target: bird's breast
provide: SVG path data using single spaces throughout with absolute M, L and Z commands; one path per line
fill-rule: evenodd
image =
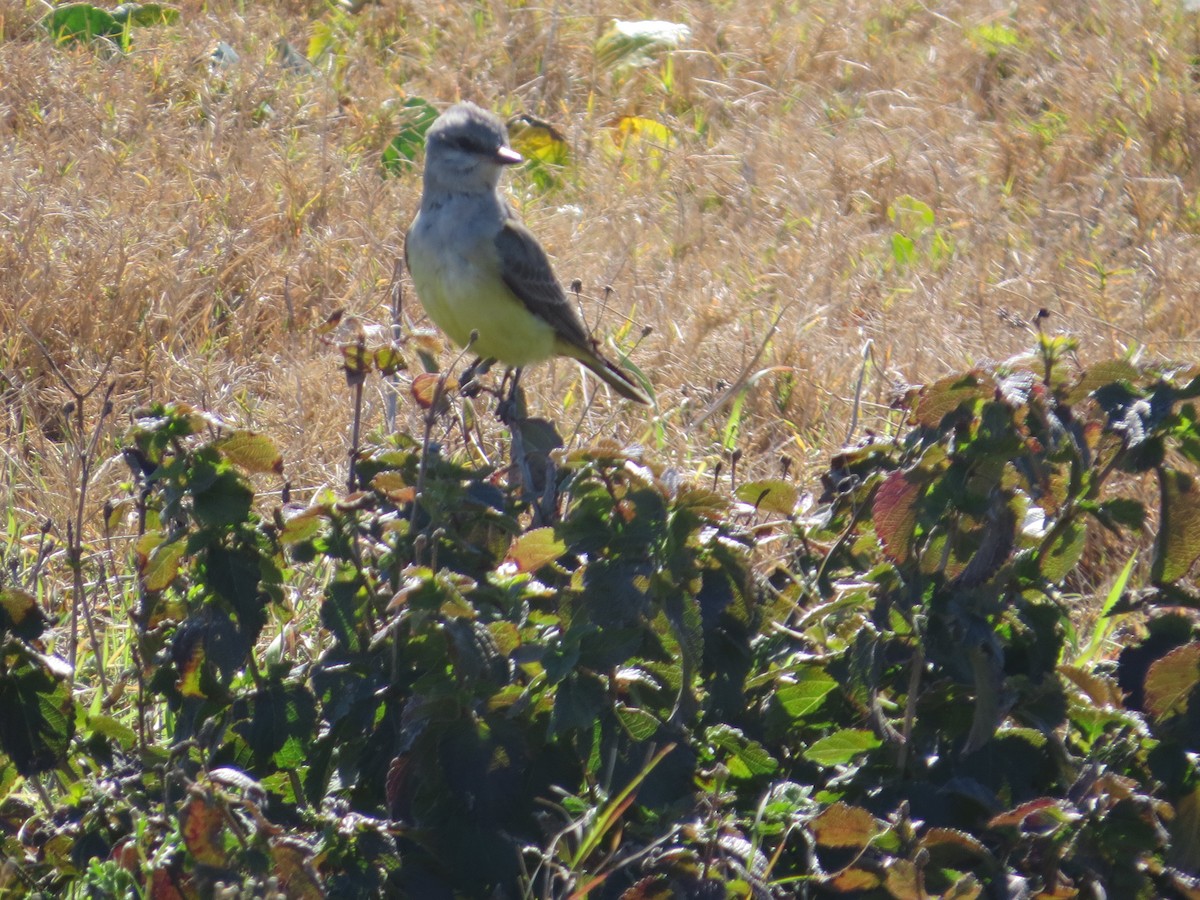
M 408 264 L 419 299 L 431 319 L 457 346 L 466 347 L 474 331 L 478 336 L 470 351 L 482 357 L 497 359 L 509 365 L 521 366 L 548 358 L 554 354 L 554 331 L 550 324 L 532 314 L 505 284 L 494 238 L 499 222 L 490 234 L 472 219 L 469 205 L 448 202 L 431 209 L 422 208 L 407 237 Z

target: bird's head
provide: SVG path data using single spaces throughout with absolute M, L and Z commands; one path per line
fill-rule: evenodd
M 426 137 L 425 183 L 458 193 L 495 191 L 502 167 L 522 162 L 523 158 L 508 146 L 507 129 L 500 118 L 472 103 L 464 102 L 455 105 L 440 115 L 428 131 Z

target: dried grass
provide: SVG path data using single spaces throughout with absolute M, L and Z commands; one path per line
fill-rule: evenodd
M 607 435 L 653 443 L 656 451 L 695 471 L 718 460 L 729 407 L 692 425 L 740 377 L 758 372 L 741 412 L 742 471 L 773 471 L 781 454 L 812 466 L 845 438 L 867 343 L 865 422 L 879 424 L 893 383 L 924 380 L 1028 348 L 1027 322 L 1044 307 L 1051 327 L 1078 335 L 1086 359 L 1140 350 L 1143 356 L 1195 358 L 1200 341 L 1196 234 L 1200 227 L 1200 95 L 1196 87 L 1197 22 L 1168 2 L 1008 5 L 972 0 L 927 7 L 917 3 L 593 3 L 545 5 L 386 2 L 343 17 L 318 4 L 182 3 L 179 25 L 137 31 L 128 58 L 52 44 L 37 28 L 38 4 L 0 0 L 0 312 L 8 500 L 34 520 L 63 518 L 71 492 L 70 437 L 62 432 L 63 387 L 37 343 L 81 384 L 105 372 L 117 379 L 111 440 L 136 406 L 152 399 L 183 399 L 277 438 L 297 491 L 343 482 L 351 412 L 336 353 L 313 328 L 338 307 L 371 324 L 389 321 L 388 283 L 419 194 L 419 177 L 380 178 L 379 155 L 399 126 L 394 98 L 473 99 L 505 113 L 528 112 L 552 121 L 569 138 L 574 162 L 558 191 L 542 192 L 517 173 L 513 199 L 556 259 L 561 278 L 583 282 L 585 318 L 604 336 L 632 322 L 625 346 L 649 326 L 632 359 L 655 379 L 662 429 L 648 428 L 643 412 L 601 401 L 580 414 L 578 369 L 560 362 L 529 373 L 533 403 L 584 441 Z M 618 74 L 598 67 L 591 48 L 611 18 L 663 18 L 690 24 L 694 36 L 671 64 Z M 629 113 L 656 118 L 678 135 L 674 147 L 651 159 L 621 159 L 610 150 L 609 123 Z M 342 37 L 338 64 L 304 76 L 283 68 L 275 42 L 283 35 L 302 50 L 318 26 Z M 912 196 L 936 214 L 906 267 L 892 256 L 892 210 Z M 236 48 L 242 62 L 213 73 L 207 55 L 218 39 Z M 367 422 L 379 426 L 384 404 L 372 395 Z M 404 315 L 423 321 L 409 288 Z M 416 430 L 417 412 L 402 406 L 403 426 Z

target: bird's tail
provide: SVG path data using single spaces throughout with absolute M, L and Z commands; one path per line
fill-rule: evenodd
M 604 357 L 595 349 L 560 342 L 559 351 L 577 360 L 624 398 L 645 405 L 651 405 L 651 400 L 644 390 L 630 376 Z

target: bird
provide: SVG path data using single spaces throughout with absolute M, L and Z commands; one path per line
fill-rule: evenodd
M 404 257 L 419 299 L 430 318 L 454 343 L 488 361 L 496 360 L 517 369 L 555 356 L 574 358 L 625 399 L 649 406 L 649 395 L 632 377 L 606 358 L 567 298 L 537 237 L 520 221 L 500 192 L 499 182 L 504 169 L 525 161 L 509 144 L 506 126 L 498 116 L 470 102 L 459 102 L 442 113 L 427 131 L 421 204 L 404 240 Z

